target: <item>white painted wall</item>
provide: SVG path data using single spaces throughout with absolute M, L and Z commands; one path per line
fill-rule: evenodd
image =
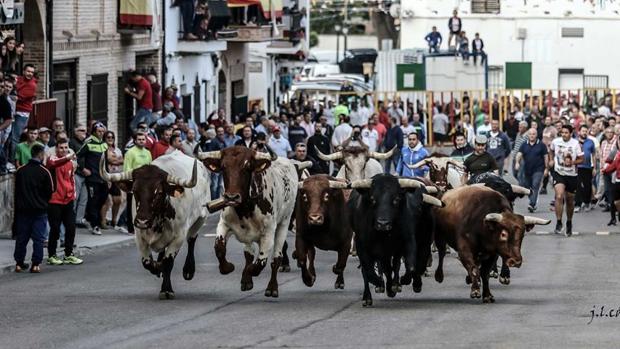
M 486 86 L 485 75 L 485 68 L 479 65 L 473 65 L 473 61 L 470 57 L 469 64 L 465 64 L 459 56 L 458 60 L 453 57 L 427 57 L 425 61 L 426 63 L 426 89 L 430 91 L 437 91 L 484 90 Z
M 592 7 L 580 1 L 559 0 L 553 1 L 529 1 L 527 6 L 523 6 L 523 1 L 512 0 L 502 1 L 502 12 L 498 15 L 469 15 L 469 1 L 442 0 L 410 0 L 404 3 L 404 11 L 409 10 L 413 11 L 413 17 L 403 18 L 401 34 L 401 48 L 415 48 L 426 47 L 424 37 L 435 24 L 444 37 L 444 49 L 447 48 L 448 31 L 447 24 L 452 10 L 458 5 L 465 30 L 471 42 L 478 31 L 485 43 L 485 49 L 489 57 L 489 65 L 503 65 L 507 62 L 532 62 L 532 84 L 534 89 L 557 89 L 559 85 L 559 69 L 579 68 L 587 75 L 608 75 L 610 87 L 620 86 L 620 70 L 615 69 L 620 52 L 620 47 L 614 44 L 620 16 L 612 11 L 620 8 L 618 3 L 607 3 L 607 8 Z M 561 38 L 561 27 L 584 27 L 584 38 Z M 518 28 L 527 28 L 527 39 L 523 42 L 517 39 Z M 565 16 L 566 11 L 572 11 L 571 15 Z

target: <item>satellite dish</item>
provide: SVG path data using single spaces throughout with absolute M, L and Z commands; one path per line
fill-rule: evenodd
M 398 18 L 400 16 L 401 8 L 400 4 L 392 4 L 390 7 L 389 11 L 390 15 L 394 18 Z

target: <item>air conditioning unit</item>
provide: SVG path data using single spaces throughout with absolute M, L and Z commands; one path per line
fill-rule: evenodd
M 525 28 L 518 28 L 517 33 L 517 39 L 520 40 L 525 40 L 527 37 L 527 29 Z

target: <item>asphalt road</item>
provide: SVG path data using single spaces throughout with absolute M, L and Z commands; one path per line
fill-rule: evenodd
M 350 259 L 345 273 L 346 289 L 333 290 L 335 278 L 330 269 L 337 255 L 323 252 L 317 253 L 317 282 L 313 288 L 304 287 L 296 266 L 291 273 L 280 274 L 280 298 L 264 298 L 263 292 L 268 280 L 268 267 L 255 281 L 253 290 L 241 293 L 239 285 L 243 260 L 241 245 L 231 240 L 228 253 L 237 270 L 225 277 L 219 274 L 212 246 L 214 238 L 201 236 L 197 245 L 197 272 L 193 281 L 182 280 L 181 271 L 185 250 L 181 252 L 172 273 L 176 300 L 160 301 L 158 295 L 161 281 L 142 269 L 136 250 L 132 247 L 120 248 L 89 256 L 82 266 L 44 267 L 42 275 L 6 274 L 0 277 L 0 348 L 244 348 L 305 347 L 310 348 L 447 347 L 618 347 L 620 319 L 615 314 L 620 304 L 618 275 L 620 242 L 619 235 L 602 236 L 584 234 L 570 238 L 550 235 L 527 235 L 523 245 L 524 266 L 512 272 L 512 285 L 504 286 L 493 280 L 491 286 L 497 303 L 488 305 L 469 298 L 469 287 L 464 284 L 465 271 L 453 254 L 447 258 L 445 283 L 439 285 L 431 278 L 425 278 L 422 294 L 414 294 L 408 286 L 394 300 L 374 293 L 374 308 L 361 308 L 362 282 L 356 259 Z M 593 226 L 601 213 L 589 213 L 580 215 L 583 226 Z M 601 313 L 601 305 L 605 315 L 612 308 L 612 316 L 593 317 L 592 312 Z M 204 231 L 212 232 L 216 220 L 212 219 Z

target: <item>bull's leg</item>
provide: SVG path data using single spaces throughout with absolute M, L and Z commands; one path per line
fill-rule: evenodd
M 385 286 L 383 278 L 375 272 L 375 264 L 372 258 L 368 255 L 364 249 L 358 246 L 357 250 L 362 270 L 367 269 L 367 275 L 368 281 L 378 288 L 384 288 Z
M 219 270 L 221 274 L 225 275 L 231 273 L 234 269 L 234 265 L 226 260 L 226 247 L 227 241 L 232 231 L 220 220 L 217 227 L 216 232 L 215 244 L 214 245 L 215 253 L 219 263 Z
M 350 252 L 351 256 L 355 256 L 354 257 L 358 255 L 357 252 L 357 247 L 355 243 L 355 234 L 354 232 L 351 238 L 351 245 Z
M 491 269 L 489 273 L 489 276 L 494 278 L 498 278 L 498 276 L 497 261 L 499 256 L 497 254 L 493 259 L 493 261 L 491 265 Z
M 171 285 L 171 281 L 170 278 L 174 263 L 174 255 L 165 256 L 161 262 L 161 268 L 163 279 L 160 293 L 159 294 L 159 299 L 162 300 L 170 299 L 174 299 L 175 295 Z
M 397 290 L 393 286 L 393 260 L 392 256 L 387 256 L 382 259 L 382 263 L 384 266 L 384 272 L 386 279 L 386 293 L 388 297 L 392 298 L 396 296 Z M 397 263 L 400 264 L 400 261 Z
M 343 273 L 346 266 L 347 261 L 350 249 L 350 243 L 346 243 L 338 252 L 338 258 L 337 262 L 333 267 L 333 272 L 338 276 L 334 285 L 335 289 L 344 289 L 345 285 Z
M 392 259 L 392 266 L 391 271 L 393 275 L 392 283 L 390 287 L 391 288 L 393 292 L 397 292 L 398 293 L 402 291 L 402 287 L 400 281 L 400 272 L 401 260 L 400 256 L 393 256 Z
M 282 264 L 279 271 L 282 272 L 290 272 L 290 261 L 287 253 L 288 245 L 287 241 L 285 239 L 282 249 Z
M 194 223 L 187 232 L 187 236 L 188 250 L 185 262 L 183 268 L 183 276 L 185 280 L 192 280 L 195 273 L 195 258 L 194 253 L 195 243 L 198 236 L 198 232 L 200 228 L 204 225 L 204 218 L 200 217 Z
M 150 248 L 147 242 L 142 238 L 139 229 L 135 239 L 138 250 L 141 256 L 141 260 L 143 267 L 154 275 L 160 277 L 161 273 L 158 268 L 156 263 L 153 259 Z
M 436 282 L 441 283 L 443 282 L 444 278 L 443 268 L 443 264 L 446 253 L 446 244 L 444 240 L 440 238 L 439 240 L 437 237 L 438 234 L 436 234 L 436 238 L 435 242 L 437 247 L 438 253 L 438 259 L 437 268 L 435 272 L 435 278 Z
M 489 275 L 492 268 L 496 263 L 497 258 L 492 257 L 482 261 L 480 272 L 482 280 L 482 293 L 483 303 L 494 303 L 495 301 L 493 296 L 490 291 L 489 284 Z
M 271 277 L 266 290 L 265 291 L 265 297 L 272 297 L 277 298 L 279 295 L 278 291 L 278 287 L 277 274 L 282 261 L 282 257 L 276 257 L 272 259 L 271 268 Z
M 250 270 L 254 259 L 254 255 L 250 252 L 252 249 L 251 243 L 249 246 L 247 244 L 244 250 L 245 266 L 242 273 L 241 284 L 241 291 L 247 291 L 252 289 L 253 285 L 252 276 Z
M 315 280 L 313 276 L 309 273 L 308 268 L 307 262 L 308 254 L 308 247 L 301 237 L 297 236 L 296 239 L 296 247 L 298 266 L 300 267 L 302 276 L 302 280 L 306 286 L 310 287 L 313 286 Z
M 273 252 L 273 258 L 282 257 L 282 248 L 284 239 L 283 238 L 278 246 L 274 249 L 275 243 L 274 244 L 275 234 L 271 233 L 276 229 L 270 226 L 266 226 L 264 230 L 261 235 L 259 243 L 259 251 L 258 256 L 249 269 L 251 276 L 255 277 L 259 275 L 266 266 L 269 255 Z
M 500 274 L 499 279 L 499 281 L 501 284 L 508 285 L 510 284 L 510 270 L 503 259 L 502 257 L 502 265 Z
M 192 280 L 195 272 L 195 264 L 194 249 L 197 236 L 193 236 L 188 238 L 188 250 L 187 255 L 183 269 L 183 278 L 186 280 Z
M 364 264 L 362 264 L 362 273 L 364 284 L 363 298 L 363 302 L 362 303 L 363 307 L 368 307 L 372 306 L 373 303 L 369 285 L 369 276 L 368 271 L 364 266 Z M 373 275 L 374 273 L 374 269 L 371 271 Z
M 480 272 L 478 266 L 474 257 L 472 253 L 467 249 L 463 248 L 459 248 L 458 255 L 460 260 L 462 264 L 468 272 L 467 276 L 471 282 L 472 286 L 471 287 L 470 298 L 481 298 L 480 285 Z
M 316 278 L 316 274 L 314 262 L 315 260 L 316 251 L 315 247 L 311 245 L 312 246 L 309 246 L 307 250 L 308 254 L 308 271 L 314 281 Z

